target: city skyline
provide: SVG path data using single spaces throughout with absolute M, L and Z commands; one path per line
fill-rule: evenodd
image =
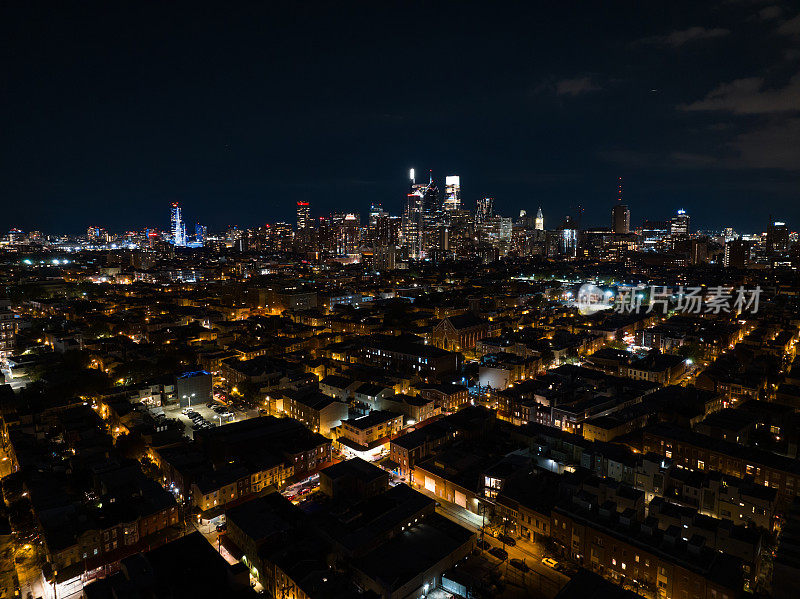
M 765 228 L 770 216 L 790 222 L 800 221 L 800 158 L 798 154 L 798 13 L 792 6 L 679 2 L 667 10 L 653 4 L 633 7 L 619 3 L 589 8 L 515 6 L 492 12 L 470 3 L 429 5 L 423 13 L 384 6 L 335 10 L 310 3 L 301 26 L 281 7 L 236 8 L 221 16 L 197 10 L 185 20 L 175 7 L 162 7 L 160 17 L 169 29 L 154 28 L 147 10 L 106 6 L 75 14 L 59 4 L 42 13 L 20 4 L 5 7 L 5 62 L 11 68 L 4 117 L 7 143 L 0 169 L 4 205 L 2 228 L 81 231 L 89 212 L 110 229 L 138 228 L 159 223 L 162 203 L 176 201 L 192 209 L 212 228 L 291 220 L 294 202 L 310 201 L 325 213 L 340 209 L 366 211 L 374 201 L 400 213 L 406 168 L 432 169 L 443 192 L 446 173 L 460 174 L 464 203 L 491 196 L 510 214 L 538 208 L 560 219 L 583 206 L 585 222 L 605 223 L 617 176 L 624 177 L 634 224 L 639 215 L 664 220 L 680 206 L 692 213 L 698 227 Z M 310 31 L 317 47 L 335 49 L 321 54 L 303 46 Z M 416 30 L 414 47 L 407 45 L 407 31 Z
M 581 204 L 576 205 L 572 212 L 554 211 L 546 216 L 551 229 L 557 229 L 568 220 L 579 223 L 578 229 L 587 230 L 608 227 L 615 233 L 622 234 L 639 230 L 649 222 L 669 222 L 677 215 L 692 213 L 683 207 L 671 208 L 665 213 L 663 209 L 655 210 L 654 215 L 633 213 L 626 198 L 623 204 L 621 176 L 616 194 L 608 204 L 611 216 L 604 221 L 599 214 L 597 221 L 585 221 L 586 207 Z M 348 213 L 367 216 L 374 205 L 386 208 L 399 203 L 398 210 L 388 210 L 387 214 L 403 215 L 408 210 L 408 197 L 414 195 L 407 193 L 405 198 L 396 202 L 373 202 L 367 207 L 357 208 L 350 205 L 334 206 L 322 214 L 312 214 L 312 208 L 317 202 L 307 201 L 297 201 L 288 208 L 284 206 L 281 214 L 285 217 L 259 221 L 233 222 L 229 220 L 218 220 L 218 225 L 211 230 L 224 231 L 233 227 L 244 229 L 278 223 L 288 224 L 298 229 L 314 227 L 315 219 L 326 218 L 338 213 Z M 43 232 L 39 228 L 23 229 L 12 224 L 6 231 L 35 232 L 53 236 L 64 235 L 75 236 L 83 233 L 88 229 L 97 228 L 115 233 L 142 230 L 160 230 L 168 234 L 170 239 L 176 239 L 177 231 L 175 217 L 177 208 L 178 227 L 182 227 L 182 241 L 174 245 L 186 246 L 189 238 L 200 236 L 199 229 L 193 236 L 186 233 L 186 220 L 180 216 L 187 203 L 172 201 L 170 211 L 169 223 L 165 225 L 163 221 L 163 205 L 161 218 L 137 227 L 124 225 L 117 229 L 105 226 L 96 219 L 78 224 L 74 230 L 57 229 Z M 441 178 L 444 182 L 453 178 L 457 189 L 459 209 L 479 215 L 485 202 L 490 201 L 491 210 L 515 219 L 533 211 L 532 207 L 522 208 L 518 211 L 510 212 L 490 196 L 477 197 L 474 202 L 464 200 L 461 190 L 460 175 L 448 175 Z M 698 227 L 695 221 L 695 231 L 716 232 L 731 229 L 741 235 L 754 235 L 766 233 L 774 223 L 785 224 L 785 219 L 780 220 L 781 215 L 789 211 L 776 214 L 767 214 L 763 223 L 751 223 L 751 228 L 738 229 L 730 225 L 729 221 L 719 221 L 707 227 Z M 446 192 L 445 196 L 435 200 L 439 209 L 447 212 L 448 203 L 453 205 Z M 436 186 L 436 177 L 429 171 L 430 185 Z M 543 217 L 546 213 L 540 204 L 536 209 Z M 415 184 L 421 190 L 426 189 L 427 184 Z M 208 230 L 207 226 L 198 222 L 196 226 Z M 787 223 L 788 228 L 793 228 L 793 223 Z M 413 174 L 416 170 L 412 167 L 409 172 Z

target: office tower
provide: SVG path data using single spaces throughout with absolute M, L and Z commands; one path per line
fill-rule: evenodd
M 578 237 L 578 230 L 574 220 L 571 217 L 567 216 L 562 227 L 558 231 L 558 254 L 563 257 L 568 258 L 573 258 L 577 255 Z
M 523 209 L 524 210 L 520 210 L 518 220 L 514 224 L 525 229 L 533 230 L 535 225 L 535 217 L 532 215 L 528 215 L 527 211 Z
M 643 249 L 656 250 L 664 243 L 669 233 L 669 223 L 666 221 L 654 221 L 646 220 L 642 225 L 640 231 L 641 242 Z
M 331 215 L 331 219 L 334 239 L 334 250 L 337 255 L 343 255 L 355 253 L 360 244 L 360 219 L 358 215 L 354 213 L 336 213 Z
M 423 224 L 423 199 L 421 191 L 414 191 L 407 194 L 406 203 L 403 215 L 402 233 L 403 235 L 402 245 L 407 251 L 410 258 L 417 258 L 421 256 L 421 251 Z
M 429 171 L 429 181 L 427 185 L 418 184 L 418 187 L 422 190 L 423 204 L 423 228 L 431 228 L 441 223 L 442 219 L 442 206 L 439 200 L 439 191 L 432 178 L 432 172 Z
M 310 214 L 310 206 L 309 202 L 298 201 L 296 206 L 297 222 L 297 227 L 298 231 L 305 229 L 311 225 Z
M 783 256 L 788 253 L 790 243 L 788 226 L 783 222 L 775 221 L 768 225 L 766 239 L 767 253 L 771 256 Z
M 461 193 L 460 176 L 454 175 L 446 177 L 445 181 L 446 185 L 445 190 L 445 196 L 443 204 L 443 209 L 447 212 L 461 209 Z
M 541 207 L 539 207 L 535 219 L 535 224 L 534 226 L 535 230 L 544 230 L 544 219 Z
M 700 264 L 708 262 L 708 247 L 709 237 L 702 237 L 700 238 L 693 238 L 689 240 L 689 262 L 694 265 Z
M 622 235 L 627 235 L 630 231 L 630 212 L 628 206 L 622 203 L 623 194 L 622 179 L 621 176 L 618 180 L 618 185 L 617 202 L 612 209 L 612 229 L 615 234 Z
M 381 246 L 397 246 L 399 237 L 401 217 L 393 217 L 385 210 L 383 210 L 380 204 L 372 204 L 370 210 L 366 240 L 372 244 L 373 248 Z
M 415 179 L 415 172 L 413 168 L 410 171 L 410 183 L 403 212 L 402 229 L 402 245 L 410 258 L 420 258 L 422 254 L 423 231 L 424 215 L 424 204 L 425 186 L 416 184 Z
M 201 246 L 205 243 L 205 240 L 207 236 L 207 227 L 196 222 L 195 229 L 195 242 Z
M 402 216 L 392 216 L 387 213 L 382 218 L 383 224 L 379 224 L 379 230 L 383 230 L 386 232 L 385 239 L 386 245 L 399 246 L 402 235 Z
M 378 219 L 384 212 L 380 203 L 373 203 L 370 207 L 368 219 L 368 234 L 371 240 L 372 236 L 371 230 L 372 231 L 376 228 Z
M 433 180 L 432 174 L 429 170 L 429 182 L 422 187 L 423 207 L 423 215 L 422 232 L 421 253 L 422 257 L 429 257 L 434 249 L 442 248 L 442 228 L 446 226 L 442 204 L 439 198 L 439 191 Z
M 12 245 L 19 244 L 23 243 L 26 237 L 25 233 L 21 229 L 15 228 L 11 228 L 7 236 L 8 243 Z
M 511 217 L 491 216 L 478 223 L 477 220 L 475 226 L 481 243 L 491 246 L 498 249 L 498 255 L 503 256 L 507 254 L 510 247 L 512 234 L 513 223 Z
M 176 246 L 182 247 L 186 245 L 186 238 L 185 225 L 182 219 L 181 209 L 178 203 L 174 202 L 171 208 L 171 241 Z
M 727 268 L 744 268 L 750 262 L 752 246 L 752 242 L 739 239 L 733 239 L 725 243 L 724 250 L 723 265 Z
M 96 243 L 104 243 L 110 241 L 110 236 L 108 232 L 104 229 L 99 227 L 92 226 L 87 229 L 86 237 L 88 241 Z M 29 235 L 29 239 L 33 237 L 33 232 Z
M 493 216 L 494 200 L 490 197 L 477 199 L 476 219 L 476 223 L 481 223 Z
M 671 219 L 670 228 L 670 235 L 674 237 L 688 235 L 690 230 L 690 218 L 684 209 L 679 209 L 676 216 Z
M 628 206 L 624 204 L 616 204 L 612 210 L 612 222 L 613 232 L 616 234 L 628 234 L 630 231 L 630 212 Z
M 448 213 L 448 247 L 451 254 L 457 256 L 467 256 L 471 254 L 474 248 L 476 238 L 475 219 L 474 215 L 471 211 L 463 210 Z
M 382 205 L 379 203 L 373 203 L 370 207 L 367 225 L 366 240 L 371 243 L 375 244 L 379 236 L 379 223 L 385 222 L 384 216 L 388 216 L 388 213 L 382 209 Z
M 293 248 L 294 232 L 290 224 L 285 222 L 276 222 L 270 229 L 270 245 L 274 251 L 289 251 Z
M 323 254 L 333 253 L 335 248 L 333 225 L 330 217 L 321 216 L 317 218 L 316 222 L 315 235 L 317 251 Z

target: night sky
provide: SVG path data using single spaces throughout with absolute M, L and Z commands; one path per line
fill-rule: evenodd
M 472 209 L 478 196 L 493 195 L 498 211 L 509 216 L 542 206 L 548 228 L 583 206 L 582 225 L 608 225 L 619 176 L 623 177 L 632 223 L 669 217 L 680 207 L 691 213 L 693 228 L 735 227 L 739 231 L 762 231 L 771 215 L 797 229 L 800 222 L 800 7 L 797 2 L 638 2 L 452 2 L 348 2 L 172 3 L 4 2 L 0 14 L 2 136 L 0 163 L 0 233 L 11 227 L 47 232 L 80 232 L 92 224 L 116 231 L 152 226 L 167 228 L 169 202 L 181 201 L 189 225 L 199 220 L 214 230 L 234 223 L 244 226 L 293 219 L 296 200 L 311 201 L 313 214 L 359 210 L 364 220 L 370 202 L 380 202 L 393 213 L 400 214 L 409 168 L 433 172 L 442 187 L 445 174 L 461 174 L 465 204 Z

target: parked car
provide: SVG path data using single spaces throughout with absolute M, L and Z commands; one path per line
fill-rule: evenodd
M 508 535 L 504 534 L 500 534 L 499 536 L 498 534 L 498 540 L 499 540 L 505 544 L 511 546 L 515 546 L 516 544 L 516 540 L 512 537 Z
M 542 564 L 551 568 L 556 569 L 560 566 L 558 561 L 554 559 L 549 557 L 546 557 L 542 559 Z
M 578 568 L 574 565 L 569 563 L 561 562 L 559 571 L 566 575 L 571 577 L 578 573 Z
M 508 557 L 508 553 L 503 549 L 498 547 L 495 547 L 491 549 L 490 548 L 489 553 L 504 562 Z
M 523 572 L 528 572 L 530 569 L 530 567 L 526 565 L 524 561 L 517 558 L 512 558 L 509 563 L 513 567 Z

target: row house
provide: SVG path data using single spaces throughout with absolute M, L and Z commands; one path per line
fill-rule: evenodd
M 741 560 L 705 545 L 704 538 L 696 536 L 684 542 L 678 530 L 661 531 L 658 527 L 637 520 L 625 512 L 618 513 L 612 504 L 599 505 L 554 507 L 551 526 L 553 542 L 560 553 L 615 583 L 633 588 L 642 594 L 657 596 L 664 599 L 733 599 L 744 595 L 745 575 Z
M 419 386 L 419 395 L 424 398 L 432 400 L 440 407 L 443 412 L 454 412 L 469 401 L 469 393 L 466 386 L 454 384 L 442 384 L 440 385 L 423 385 Z
M 675 464 L 692 470 L 705 471 L 715 471 L 741 479 L 752 479 L 756 484 L 777 489 L 779 505 L 787 506 L 800 492 L 800 464 L 797 460 L 755 448 L 745 447 L 739 444 L 712 438 L 695 432 L 686 430 L 667 424 L 658 424 L 643 430 L 643 445 L 645 452 L 653 452 L 672 460 Z

